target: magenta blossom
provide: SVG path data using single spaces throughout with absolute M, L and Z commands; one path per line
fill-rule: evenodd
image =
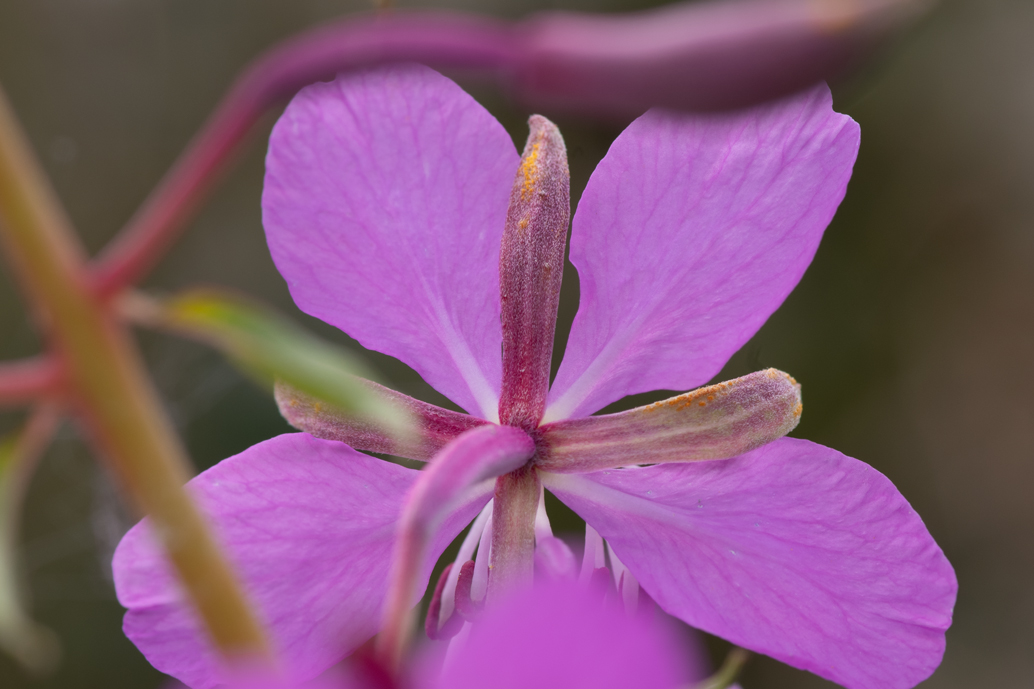
M 563 582 L 552 582 L 545 585 L 522 590 L 504 599 L 481 618 L 455 654 L 448 657 L 441 672 L 419 667 L 415 689 L 528 689 L 572 689 L 576 687 L 592 687 L 596 689 L 678 689 L 689 685 L 689 680 L 700 678 L 700 668 L 686 666 L 685 654 L 677 640 L 659 619 L 644 615 L 629 617 L 616 605 L 602 605 L 590 590 Z
M 405 677 L 396 683 L 385 677 L 377 667 L 360 661 L 332 670 L 316 680 L 298 683 L 267 676 L 247 676 L 234 679 L 230 689 L 430 689 L 574 689 L 582 687 L 597 689 L 682 689 L 702 678 L 705 665 L 686 655 L 687 639 L 680 639 L 659 615 L 626 615 L 620 606 L 604 601 L 594 590 L 568 581 L 554 581 L 518 591 L 505 597 L 483 615 L 462 643 L 446 659 L 435 653 L 426 653 L 409 667 Z M 183 689 L 179 684 L 165 689 Z
M 263 442 L 201 474 L 190 484 L 219 531 L 274 639 L 290 678 L 314 678 L 377 632 L 384 612 L 395 536 L 408 492 L 422 474 L 360 453 L 356 449 L 407 456 L 469 477 L 433 526 L 415 578 L 424 583 L 436 558 L 472 518 L 495 520 L 480 548 L 491 550 L 490 588 L 527 574 L 542 486 L 575 510 L 607 543 L 614 564 L 667 612 L 688 624 L 855 689 L 911 688 L 939 664 L 957 587 L 952 569 L 914 511 L 889 481 L 868 465 L 808 441 L 784 438 L 800 415 L 799 386 L 773 369 L 612 416 L 588 415 L 625 395 L 656 389 L 690 389 L 707 382 L 785 299 L 805 270 L 845 191 L 858 147 L 858 125 L 832 110 L 829 90 L 821 86 L 780 102 L 732 114 L 692 115 L 648 111 L 620 135 L 589 181 L 572 222 L 570 258 L 579 271 L 581 301 L 561 367 L 551 388 L 548 379 L 568 217 L 566 156 L 556 127 L 536 116 L 523 159 L 500 124 L 453 83 L 426 68 L 408 66 L 349 76 L 299 92 L 273 131 L 267 162 L 263 218 L 272 255 L 300 308 L 342 329 L 365 346 L 400 358 L 471 416 L 442 409 L 378 387 L 420 420 L 420 436 L 400 442 L 288 389 L 278 391 L 282 412 L 301 432 Z M 204 689 L 220 683 L 218 663 L 144 524 L 127 533 L 113 562 L 119 599 L 127 607 L 124 630 L 157 668 Z M 425 480 L 415 492 L 431 505 L 442 486 Z M 554 542 L 539 531 L 540 556 Z M 407 503 L 405 513 L 418 523 L 423 514 Z

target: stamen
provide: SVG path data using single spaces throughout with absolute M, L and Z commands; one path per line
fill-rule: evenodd
M 430 640 L 440 640 L 449 639 L 459 632 L 464 620 L 458 615 L 451 615 L 443 618 L 441 614 L 441 606 L 442 594 L 448 575 L 453 568 L 453 563 L 448 563 L 443 571 L 435 588 L 425 621 L 425 632 Z
M 558 538 L 551 536 L 537 540 L 535 558 L 535 579 L 558 580 L 576 580 L 578 575 L 578 566 L 574 555 L 565 542 Z
M 637 614 L 644 616 L 649 616 L 655 613 L 657 609 L 657 605 L 645 589 L 640 586 L 638 591 L 637 602 Z
M 482 604 L 475 603 L 471 597 L 471 591 L 476 564 L 469 560 L 462 565 L 455 592 L 455 606 L 457 613 L 469 622 L 473 621 L 483 608 Z
M 626 611 L 630 616 L 636 613 L 638 603 L 639 585 L 634 576 L 617 556 L 608 541 L 606 545 L 607 552 L 613 572 L 614 579 Z
M 491 499 L 472 524 L 461 545 L 448 575 L 441 599 L 440 626 L 445 621 L 449 620 L 455 608 L 456 593 L 458 581 L 463 567 L 472 559 L 476 548 L 489 521 L 493 508 L 493 502 Z
M 604 599 L 608 599 L 614 592 L 614 584 L 610 570 L 604 566 L 593 570 L 589 579 L 588 584 L 591 589 L 602 594 Z
M 535 537 L 537 542 L 547 538 L 553 537 L 551 526 L 546 510 L 544 496 L 544 488 L 540 487 L 540 492 L 538 505 L 535 520 Z
M 492 546 L 492 516 L 490 515 L 482 534 L 478 547 L 471 587 L 470 597 L 473 602 L 480 603 L 484 601 L 487 592 Z
M 587 583 L 592 576 L 595 570 L 605 566 L 603 545 L 603 541 L 599 534 L 590 525 L 586 524 L 585 548 L 581 570 L 579 578 L 580 583 Z

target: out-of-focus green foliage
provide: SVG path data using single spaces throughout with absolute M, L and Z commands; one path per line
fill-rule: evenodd
M 266 383 L 278 380 L 344 411 L 365 418 L 396 436 L 408 433 L 410 419 L 404 410 L 372 392 L 360 379 L 375 379 L 373 373 L 352 354 L 313 335 L 272 310 L 240 296 L 212 290 L 191 291 L 163 302 L 154 302 L 137 297 L 129 299 L 130 311 L 142 320 L 173 329 L 206 342 L 225 353 L 247 373 Z
M 38 674 L 52 667 L 57 658 L 58 647 L 56 638 L 50 630 L 37 624 L 29 617 L 24 608 L 18 579 L 17 536 L 18 517 L 24 487 L 19 475 L 21 463 L 25 461 L 26 446 L 22 441 L 24 433 L 15 433 L 0 439 L 0 649 L 15 658 L 30 673 Z

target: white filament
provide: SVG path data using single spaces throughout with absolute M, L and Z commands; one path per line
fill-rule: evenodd
M 438 628 L 441 629 L 451 616 L 455 607 L 455 594 L 462 565 L 473 557 L 474 552 L 491 517 L 494 500 L 490 500 L 478 515 L 472 524 L 460 547 L 447 578 L 442 592 L 438 622 Z

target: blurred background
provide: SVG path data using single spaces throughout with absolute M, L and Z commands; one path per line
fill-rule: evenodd
M 944 663 L 923 688 L 1030 687 L 1034 681 L 1034 244 L 1034 6 L 1029 0 L 944 0 L 923 20 L 833 89 L 837 109 L 854 117 L 862 126 L 862 148 L 848 194 L 803 282 L 753 340 L 728 364 L 721 379 L 771 365 L 790 372 L 803 384 L 806 414 L 795 434 L 836 448 L 888 474 L 921 515 L 959 573 L 960 593 Z M 210 111 L 237 71 L 258 52 L 292 32 L 369 6 L 355 0 L 4 0 L 0 4 L 0 80 L 90 252 L 97 252 L 132 213 Z M 121 613 L 111 584 L 110 553 L 135 518 L 123 509 L 116 489 L 69 426 L 46 455 L 31 488 L 20 538 L 32 613 L 60 635 L 63 663 L 47 678 L 29 678 L 8 658 L 0 657 L 0 687 L 150 689 L 165 681 L 121 634 Z M 228 286 L 257 296 L 329 339 L 354 346 L 340 333 L 298 312 L 270 259 L 259 221 L 264 145 L 272 115 L 235 171 L 144 287 L 165 294 L 200 282 Z M 288 431 L 268 392 L 248 381 L 212 350 L 163 335 L 139 334 L 152 370 L 199 470 L 268 437 Z M 621 127 L 557 116 L 569 148 L 574 198 Z M 0 269 L 0 360 L 33 354 L 40 348 L 5 266 Z M 449 0 L 450 7 L 514 18 L 538 9 L 627 10 L 645 6 L 628 0 Z M 741 684 L 748 689 L 833 686 L 810 675 L 758 656 L 749 663 Z M 490 87 L 466 84 L 522 145 L 527 114 Z M 406 367 L 381 355 L 369 355 L 389 383 L 410 394 L 444 405 L 445 401 Z M 559 346 L 577 305 L 576 276 L 567 271 Z M 0 432 L 15 428 L 18 414 L 0 414 Z M 399 7 L 431 7 L 432 3 L 404 0 Z M 581 529 L 562 515 L 560 528 Z M 719 660 L 721 643 L 710 643 Z

